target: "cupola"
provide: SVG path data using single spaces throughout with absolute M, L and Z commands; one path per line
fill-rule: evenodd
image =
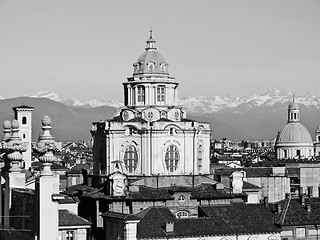
M 168 64 L 162 55 L 158 52 L 156 47 L 155 45 L 156 41 L 153 37 L 153 33 L 151 29 L 149 38 L 146 42 L 147 44 L 145 49 L 146 51 L 138 58 L 137 62 L 133 64 L 134 68 L 134 72 L 133 75 L 148 74 L 158 74 L 156 75 L 163 74 L 168 75 Z
M 293 100 L 289 105 L 288 108 L 288 123 L 293 122 L 300 122 L 300 112 L 299 105 L 296 103 L 294 97 Z

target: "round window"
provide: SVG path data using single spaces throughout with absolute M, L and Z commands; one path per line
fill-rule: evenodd
M 147 115 L 148 119 L 152 119 L 153 117 L 153 112 L 148 112 Z
M 123 111 L 122 115 L 122 119 L 125 121 L 127 121 L 129 119 L 129 115 L 128 111 Z

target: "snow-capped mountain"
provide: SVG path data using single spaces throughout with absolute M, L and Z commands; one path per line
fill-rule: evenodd
M 319 98 L 312 94 L 308 93 L 301 94 L 299 93 L 295 93 L 285 90 L 273 89 L 263 94 L 254 94 L 240 97 L 236 97 L 229 94 L 222 96 L 196 96 L 179 99 L 178 104 L 184 107 L 188 112 L 201 114 L 202 113 L 211 113 L 223 110 L 234 110 L 234 113 L 244 112 L 254 108 L 265 107 L 270 107 L 277 103 L 285 104 L 295 99 L 295 102 L 307 106 L 307 107 L 314 106 L 320 109 L 320 103 Z M 96 100 L 84 101 L 76 99 L 69 99 L 61 98 L 55 93 L 51 91 L 44 91 L 30 95 L 29 97 L 38 98 L 47 98 L 59 102 L 68 106 L 77 107 L 83 107 L 90 108 L 104 106 L 109 106 L 119 108 L 123 106 L 123 103 L 115 100 Z
M 49 90 L 48 90 L 30 95 L 27 97 L 40 98 L 47 98 L 57 102 L 59 102 L 68 106 L 77 107 L 85 107 L 87 108 L 105 106 L 109 106 L 117 108 L 118 108 L 124 105 L 120 102 L 115 100 L 103 101 L 105 100 L 97 100 L 83 101 L 76 99 L 67 99 L 61 98 L 55 93 Z
M 265 93 L 260 95 L 254 94 L 248 96 L 238 97 L 234 97 L 230 95 L 221 96 L 205 97 L 202 96 L 194 97 L 183 98 L 179 100 L 179 104 L 185 108 L 190 112 L 195 112 L 210 113 L 225 109 L 243 109 L 243 111 L 258 107 L 267 106 L 272 106 L 277 103 L 286 103 L 293 100 L 293 97 L 297 103 L 307 106 L 315 106 L 320 109 L 320 102 L 316 96 L 312 94 L 308 93 L 302 94 L 294 94 L 290 91 L 281 90 L 277 89 L 272 89 Z
M 229 95 L 206 97 L 201 96 L 195 97 L 190 97 L 179 100 L 179 104 L 187 109 L 187 118 L 210 123 L 212 131 L 212 137 L 215 139 L 221 139 L 225 137 L 231 139 L 272 139 L 276 137 L 277 133 L 287 123 L 287 109 L 288 105 L 293 99 L 293 92 L 274 89 L 262 94 L 254 94 L 241 97 L 237 97 Z M 43 116 L 49 114 L 52 118 L 60 119 L 57 121 L 59 132 L 56 136 L 60 139 L 86 139 L 90 137 L 88 129 L 92 122 L 104 119 L 109 119 L 117 110 L 112 107 L 119 108 L 123 104 L 116 101 L 98 101 L 92 100 L 87 102 L 73 99 L 62 99 L 58 95 L 51 91 L 45 91 L 28 97 L 6 98 L 0 101 L 0 117 L 2 122 L 8 118 L 7 112 L 11 112 L 12 107 L 22 103 L 32 106 L 39 111 L 34 114 L 37 123 L 40 123 Z M 301 94 L 294 93 L 294 99 L 299 104 L 301 111 L 301 120 L 312 136 L 320 123 L 320 103 L 317 97 L 311 93 Z M 70 111 L 70 107 L 77 107 Z M 50 100 L 40 98 L 49 98 Z

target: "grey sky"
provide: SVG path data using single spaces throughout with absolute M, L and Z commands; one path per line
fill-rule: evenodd
M 320 88 L 320 1 L 302 0 L 260 1 L 256 0 L 234 1 L 221 0 L 196 1 L 178 0 L 147 1 L 65 0 L 0 0 L 0 95 L 8 97 L 35 93 L 44 90 L 52 90 L 62 97 L 85 100 L 94 99 L 113 99 L 122 100 L 122 84 L 133 72 L 132 65 L 144 50 L 150 27 L 152 26 L 159 51 L 170 64 L 170 72 L 180 84 L 179 96 L 220 95 L 230 93 L 237 96 L 265 92 L 272 87 L 300 92 L 311 92 L 317 95 Z

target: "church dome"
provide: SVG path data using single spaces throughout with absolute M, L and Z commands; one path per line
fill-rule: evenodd
M 276 140 L 276 144 L 285 143 L 297 143 L 302 144 L 306 143 L 311 144 L 313 143 L 311 136 L 307 129 L 300 123 L 298 122 L 290 122 L 279 132 Z
M 168 75 L 168 64 L 162 55 L 158 52 L 156 47 L 155 46 L 155 41 L 152 36 L 152 31 L 150 31 L 150 36 L 148 40 L 147 41 L 147 45 L 145 49 L 147 51 L 143 52 L 137 61 L 137 62 L 133 64 L 134 68 L 134 74 L 132 75 L 147 74 L 164 74 Z

